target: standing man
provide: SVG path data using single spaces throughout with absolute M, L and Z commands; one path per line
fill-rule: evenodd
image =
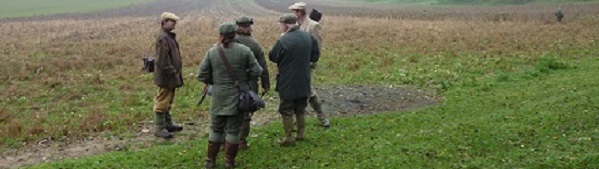
M 257 40 L 252 37 L 252 32 L 253 18 L 242 16 L 236 19 L 237 31 L 236 42 L 249 47 L 258 63 L 263 69 L 260 79 L 256 78 L 249 81 L 250 85 L 250 89 L 259 94 L 258 80 L 261 80 L 261 85 L 264 91 L 262 92 L 266 92 L 270 89 L 269 74 L 265 59 L 264 54 L 262 47 Z M 240 134 L 240 143 L 239 148 L 243 150 L 249 149 L 249 145 L 247 143 L 247 139 L 249 135 L 250 131 L 251 114 L 246 114 L 242 127 Z
M 562 11 L 562 6 L 561 3 L 556 11 L 555 15 L 557 19 L 558 23 L 561 23 L 562 19 L 563 19 L 564 15 Z
M 301 30 L 297 24 L 297 16 L 291 13 L 286 13 L 279 20 L 280 24 L 280 28 L 283 34 L 277 41 L 269 54 L 269 60 L 277 64 L 278 70 L 276 90 L 279 93 L 280 103 L 278 111 L 281 114 L 285 135 L 284 139 L 279 143 L 282 147 L 295 145 L 295 140 L 302 141 L 305 139 L 304 133 L 305 129 L 305 110 L 308 98 L 311 94 L 311 82 L 310 63 L 314 63 L 318 61 L 320 54 L 319 47 L 316 39 L 307 32 Z M 297 134 L 294 139 L 292 132 L 293 128 L 294 114 L 297 127 Z
M 173 13 L 166 12 L 161 15 L 161 29 L 157 37 L 155 44 L 156 59 L 154 75 L 154 84 L 159 87 L 158 93 L 155 99 L 153 110 L 156 115 L 155 116 L 156 129 L 154 135 L 157 137 L 168 139 L 173 137 L 172 132 L 177 132 L 183 130 L 183 127 L 174 125 L 170 112 L 175 96 L 175 90 L 183 85 L 182 68 L 182 61 L 180 56 L 179 45 L 176 39 L 176 34 L 172 32 L 175 28 L 176 23 L 181 19 Z
M 236 24 L 231 22 L 226 22 L 219 27 L 219 43 L 208 51 L 205 56 L 199 67 L 198 76 L 198 80 L 208 85 L 212 85 L 212 93 L 210 111 L 210 119 L 211 117 L 208 149 L 205 164 L 205 168 L 214 168 L 217 155 L 223 140 L 225 140 L 225 168 L 235 168 L 237 165 L 235 159 L 239 148 L 240 138 L 240 130 L 243 122 L 244 114 L 239 111 L 239 107 L 240 88 L 249 89 L 248 85 L 249 79 L 255 79 L 260 75 L 262 70 L 249 48 L 245 46 L 235 42 L 236 30 Z M 234 74 L 237 80 L 230 74 Z
M 307 32 L 311 34 L 316 40 L 320 49 L 322 49 L 321 27 L 318 22 L 312 20 L 307 16 L 306 7 L 306 3 L 303 2 L 299 2 L 294 4 L 289 7 L 298 18 L 298 24 L 300 25 L 299 29 Z M 311 94 L 309 98 L 309 102 L 312 108 L 316 111 L 317 115 L 321 122 L 323 127 L 328 128 L 330 127 L 330 123 L 325 113 L 323 112 L 321 104 L 318 99 L 316 90 L 311 86 Z M 311 68 L 311 73 L 316 68 L 317 64 L 313 61 L 310 66 Z

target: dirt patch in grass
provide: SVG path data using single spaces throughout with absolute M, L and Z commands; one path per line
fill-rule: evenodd
M 17 149 L 5 149 L 0 160 L 0 168 L 9 168 L 68 159 L 73 159 L 115 151 L 132 151 L 157 145 L 167 145 L 206 137 L 209 126 L 208 118 L 199 118 L 192 120 L 176 121 L 185 127 L 184 131 L 176 134 L 176 138 L 168 141 L 155 138 L 152 134 L 154 128 L 152 120 L 146 120 L 138 126 L 132 126 L 133 131 L 127 136 L 102 136 L 110 133 L 103 133 L 83 138 L 46 138 Z M 437 103 L 438 98 L 431 93 L 413 88 L 402 86 L 324 86 L 317 88 L 319 99 L 322 103 L 324 111 L 332 117 L 360 114 L 368 114 L 391 111 L 403 111 L 432 105 Z M 278 101 L 276 97 L 265 98 L 270 102 L 266 110 L 256 113 L 252 124 L 256 126 L 263 125 L 280 119 L 276 111 Z M 100 124 L 94 124 L 105 116 L 101 113 L 94 113 L 80 122 L 89 125 L 82 125 L 78 130 L 93 132 L 107 130 Z M 313 110 L 308 108 L 309 113 Z
M 373 113 L 393 111 L 403 111 L 427 106 L 435 104 L 439 98 L 431 92 L 429 92 L 405 86 L 368 86 L 362 85 L 360 86 L 332 86 L 317 88 L 319 100 L 322 102 L 323 110 L 327 113 L 333 115 L 371 114 Z

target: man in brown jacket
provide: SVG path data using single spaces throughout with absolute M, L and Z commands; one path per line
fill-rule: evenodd
M 168 139 L 173 137 L 172 132 L 177 132 L 183 130 L 183 127 L 174 125 L 170 113 L 171 107 L 174 100 L 176 88 L 183 86 L 182 67 L 182 63 L 179 49 L 179 45 L 176 39 L 176 34 L 171 31 L 175 29 L 176 22 L 181 18 L 172 13 L 165 12 L 161 16 L 161 29 L 158 35 L 155 43 L 156 55 L 157 56 L 155 65 L 154 78 L 155 85 L 159 87 L 158 93 L 156 97 L 153 109 L 156 115 L 155 124 L 156 122 L 156 129 L 154 135 L 157 137 Z
M 306 3 L 302 2 L 299 2 L 294 4 L 289 7 L 298 18 L 297 22 L 300 26 L 300 30 L 306 31 L 311 34 L 317 42 L 320 49 L 322 50 L 322 45 L 321 28 L 318 22 L 312 20 L 307 16 L 306 11 Z M 315 89 L 312 87 L 312 93 L 308 100 L 312 108 L 316 111 L 317 115 L 321 122 L 323 127 L 328 128 L 330 127 L 330 123 L 326 115 L 323 111 Z M 312 72 L 314 72 L 317 63 L 313 62 L 311 64 Z

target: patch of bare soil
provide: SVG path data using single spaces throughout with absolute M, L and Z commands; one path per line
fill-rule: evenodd
M 10 149 L 3 152 L 0 161 L 0 169 L 7 168 L 15 168 L 27 165 L 56 161 L 67 159 L 77 159 L 82 157 L 101 154 L 114 151 L 131 151 L 150 147 L 156 144 L 171 144 L 204 137 L 209 125 L 205 118 L 203 121 L 190 121 L 178 123 L 184 126 L 184 131 L 175 134 L 175 138 L 168 140 L 158 139 L 153 136 L 154 127 L 152 121 L 147 121 L 142 125 L 137 127 L 137 131 L 131 131 L 130 135 L 120 137 L 110 136 L 106 136 L 108 133 L 98 135 L 94 137 L 89 137 L 76 139 L 70 138 L 49 138 L 41 140 L 35 143 L 27 144 L 18 149 Z
M 397 111 L 404 111 L 416 108 L 424 107 L 432 105 L 436 103 L 438 99 L 433 93 L 405 86 L 365 86 L 330 86 L 317 88 L 319 100 L 322 102 L 323 110 L 328 114 L 335 116 L 341 115 L 364 114 L 370 114 L 382 112 Z
M 45 139 L 29 145 L 25 145 L 18 149 L 12 149 L 4 151 L 0 160 L 0 168 L 14 168 L 23 166 L 68 159 L 74 159 L 116 151 L 133 151 L 139 149 L 148 148 L 157 144 L 172 144 L 185 141 L 198 139 L 206 136 L 209 128 L 209 121 L 203 120 L 179 121 L 179 124 L 184 124 L 185 130 L 176 134 L 176 138 L 169 140 L 156 139 L 153 135 L 153 122 L 149 120 L 142 125 L 138 126 L 136 131 L 132 131 L 131 136 L 117 137 L 106 137 L 101 134 L 95 137 L 89 137 L 81 139 L 63 138 L 56 139 L 52 138 Z M 317 88 L 319 100 L 323 103 L 323 108 L 326 113 L 333 117 L 361 114 L 370 114 L 379 112 L 396 111 L 402 111 L 434 105 L 438 99 L 433 93 L 427 92 L 413 88 L 402 86 L 396 87 L 390 86 L 386 87 L 376 86 L 325 86 Z M 253 119 L 252 125 L 257 126 L 266 124 L 279 119 L 275 109 L 278 104 L 278 99 L 275 97 L 265 99 L 270 104 L 266 109 L 256 113 Z

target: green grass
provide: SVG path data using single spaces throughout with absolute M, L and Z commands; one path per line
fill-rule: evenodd
M 0 0 L 0 18 L 5 17 L 24 17 L 29 16 L 44 15 L 64 13 L 69 13 L 86 12 L 97 11 L 125 6 L 137 3 L 148 2 L 154 0 Z
M 555 56 L 543 56 L 530 68 L 519 71 L 499 73 L 474 80 L 464 80 L 444 93 L 445 101 L 439 106 L 408 112 L 393 112 L 367 116 L 358 116 L 332 119 L 334 128 L 325 131 L 316 126 L 316 120 L 310 118 L 308 132 L 309 140 L 291 148 L 279 148 L 275 140 L 281 137 L 282 130 L 280 122 L 256 128 L 253 132 L 259 136 L 251 139 L 252 150 L 240 153 L 238 162 L 245 168 L 599 168 L 599 104 L 599 87 L 599 58 L 591 57 L 584 59 L 566 59 Z M 163 142 L 162 145 L 137 151 L 117 152 L 75 160 L 69 160 L 39 165 L 31 168 L 200 168 L 206 152 L 206 138 L 199 138 L 193 141 L 182 143 Z M 222 168 L 222 157 L 218 163 Z

